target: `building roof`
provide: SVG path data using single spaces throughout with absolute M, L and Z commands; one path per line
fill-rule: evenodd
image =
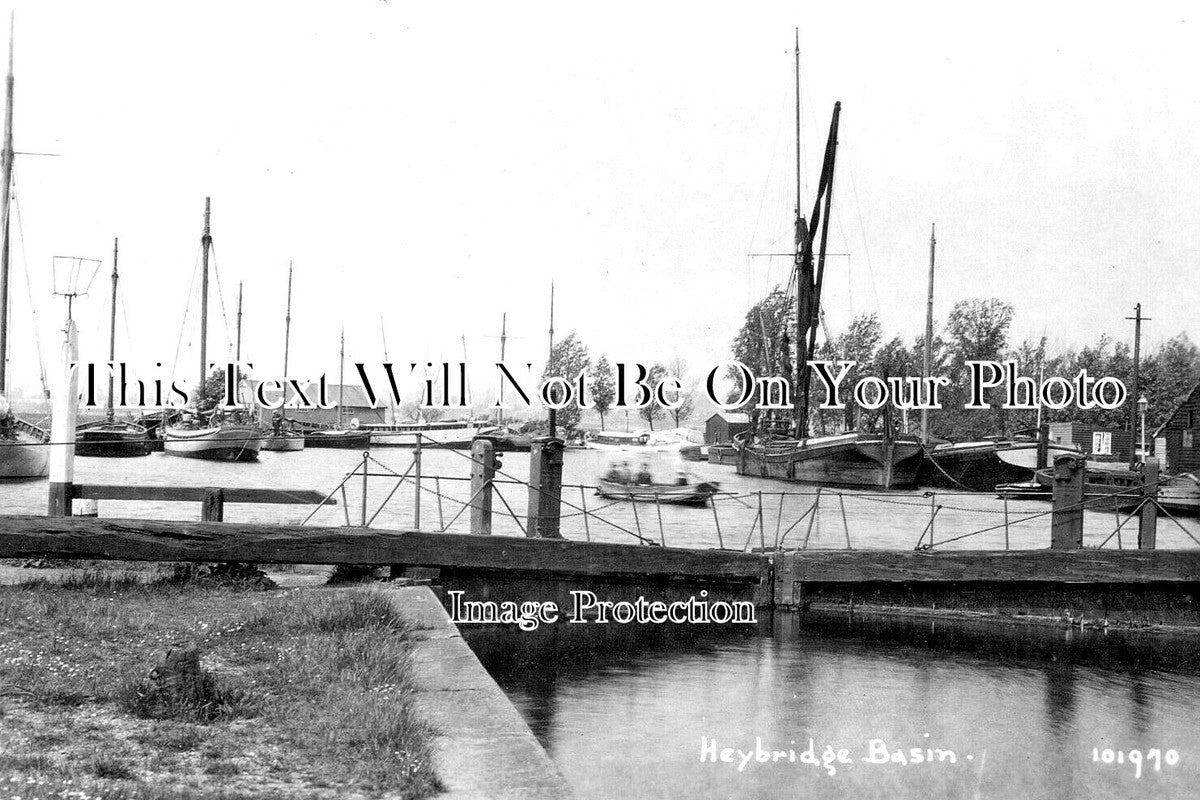
M 1162 424 L 1155 429 L 1153 436 L 1156 439 L 1162 431 L 1167 427 L 1179 412 L 1183 406 L 1193 400 L 1200 388 L 1200 384 L 1196 384 L 1188 393 L 1172 410 L 1165 418 Z
M 708 418 L 710 419 L 720 418 L 731 424 L 750 424 L 750 419 L 749 414 L 737 412 L 718 411 Z
M 372 407 L 363 387 L 359 385 L 352 385 L 346 384 L 344 388 L 344 407 L 360 409 Z M 338 403 L 341 384 L 327 384 L 326 396 L 335 407 Z M 386 390 L 382 392 L 377 392 L 376 398 L 377 402 L 375 408 L 387 408 L 390 397 L 390 391 Z M 260 381 L 254 379 L 243 379 L 253 393 Z M 305 392 L 311 402 L 316 403 L 317 397 L 315 385 L 311 390 Z M 294 392 L 289 391 L 288 398 L 292 397 Z

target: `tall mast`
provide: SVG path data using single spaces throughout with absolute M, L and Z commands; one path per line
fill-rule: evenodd
M 342 327 L 340 337 L 339 377 L 339 394 L 338 405 L 337 426 L 339 430 L 342 428 L 344 393 L 344 327 Z
M 2 240 L 0 247 L 0 393 L 7 391 L 7 346 L 9 291 L 9 230 L 11 175 L 13 162 L 12 125 L 14 86 L 13 61 L 13 32 L 15 11 L 10 17 L 10 33 L 8 70 L 6 80 L 6 101 L 2 150 L 0 154 L 0 169 L 2 176 L 0 191 L 0 236 Z
M 115 342 L 116 312 L 118 277 L 118 240 L 114 237 L 114 253 L 113 268 L 111 276 L 111 289 L 110 339 L 109 358 L 110 363 L 115 361 Z M 108 397 L 106 407 L 106 420 L 111 423 L 114 418 L 114 383 L 113 368 L 110 366 L 108 384 Z
M 549 355 L 552 359 L 554 342 L 554 283 L 552 279 L 551 285 L 550 300 L 550 313 L 549 336 Z
M 933 317 L 935 261 L 935 225 L 931 225 L 930 254 L 928 280 L 927 313 L 924 344 L 923 377 L 927 379 L 931 376 L 932 360 Z M 921 409 L 921 439 L 923 444 L 929 444 L 928 409 Z
M 384 360 L 386 364 L 390 362 L 386 340 L 386 331 L 384 327 L 384 318 L 380 316 L 381 337 L 382 339 Z M 389 392 L 389 407 L 390 419 L 389 424 L 395 425 L 395 414 L 394 395 Z
M 506 311 L 502 315 L 502 330 L 500 340 L 500 360 L 503 364 L 505 360 L 506 338 Z M 499 393 L 500 406 L 498 418 L 498 422 L 502 425 L 504 421 L 504 381 L 501 379 Z
M 795 52 L 795 95 L 796 117 L 795 129 L 796 143 L 796 186 L 794 247 L 795 257 L 793 271 L 796 281 L 796 309 L 795 330 L 796 368 L 793 374 L 797 381 L 794 396 L 793 420 L 797 437 L 803 436 L 807 426 L 807 398 L 802 398 L 801 375 L 803 367 L 803 343 L 807 341 L 807 328 L 805 320 L 810 299 L 811 274 L 805 275 L 803 251 L 809 247 L 807 226 L 801 211 L 802 194 L 801 187 L 801 125 L 798 26 L 795 30 L 796 43 Z
M 210 198 L 206 197 L 203 232 L 201 241 L 202 247 L 202 284 L 201 307 L 200 351 L 199 380 L 197 394 L 198 398 L 202 395 L 205 383 L 207 371 L 207 354 L 206 343 L 209 281 L 208 269 L 209 259 L 209 250 L 211 246 L 210 223 Z
M 242 320 L 242 309 L 243 283 L 239 281 L 237 310 L 236 325 L 236 333 L 235 360 L 240 361 Z
M 292 291 L 292 262 L 289 260 L 289 265 L 287 295 L 285 321 L 285 336 L 283 366 L 283 373 L 286 378 L 288 372 L 289 349 L 290 335 L 290 322 L 291 318 L 290 314 Z
M 795 112 L 796 150 L 796 191 L 797 243 L 799 243 L 799 228 L 802 223 L 800 216 L 800 206 L 802 194 L 801 182 L 802 168 L 801 133 L 801 101 L 798 26 L 795 30 Z

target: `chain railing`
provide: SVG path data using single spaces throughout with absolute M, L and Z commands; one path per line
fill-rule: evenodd
M 841 490 L 829 487 L 790 487 L 778 490 L 715 491 L 708 499 L 708 510 L 671 505 L 669 512 L 659 498 L 643 501 L 628 497 L 601 497 L 599 486 L 583 483 L 562 483 L 558 517 L 565 537 L 590 541 L 633 541 L 646 545 L 766 552 L 784 550 L 877 548 L 930 550 L 980 542 L 980 549 L 1026 549 L 1047 547 L 1051 508 L 1035 509 L 1036 499 L 1013 500 L 990 493 L 956 491 L 900 493 L 893 491 Z M 479 463 L 472 453 L 422 441 L 419 433 L 410 461 L 402 472 L 386 465 L 368 451 L 327 495 L 327 501 L 340 493 L 344 523 L 352 526 L 351 509 L 357 508 L 358 526 L 369 527 L 388 513 L 388 525 L 409 529 L 403 511 L 412 510 L 412 530 L 430 530 L 421 517 L 421 497 L 431 500 L 437 508 L 436 532 L 470 532 L 464 518 L 486 488 L 496 500 L 489 531 L 502 535 L 528 535 L 527 491 L 512 493 L 512 487 L 535 488 L 527 481 L 498 468 L 486 486 L 471 492 L 470 477 L 459 475 L 421 475 L 421 453 L 433 447 L 455 453 L 467 465 Z M 1088 546 L 1125 548 L 1123 532 L 1150 502 L 1191 542 L 1185 546 L 1200 546 L 1200 538 L 1153 495 L 1154 485 L 1085 496 L 1082 501 L 1057 510 L 1086 509 L 1085 535 Z M 382 502 L 370 503 L 372 480 L 388 480 Z M 407 485 L 413 490 L 403 509 L 388 510 Z M 347 487 L 360 485 L 359 503 L 348 502 Z M 1107 527 L 1101 521 L 1110 506 L 1113 514 Z M 321 509 L 318 505 L 303 521 L 310 523 Z

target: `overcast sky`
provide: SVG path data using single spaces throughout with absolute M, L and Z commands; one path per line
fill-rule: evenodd
M 791 3 L 734 13 L 733 6 L 626 4 L 411 4 L 368 1 L 340 3 L 16 3 L 15 149 L 59 156 L 17 155 L 12 364 L 19 385 L 37 386 L 26 265 L 48 362 L 55 359 L 64 306 L 50 296 L 52 255 L 81 255 L 104 260 L 90 297 L 76 303 L 85 358 L 107 352 L 107 285 L 113 237 L 121 237 L 122 310 L 117 345 L 133 364 L 172 363 L 182 331 L 179 377 L 195 375 L 196 301 L 192 290 L 205 195 L 213 198 L 212 228 L 224 307 L 214 294 L 209 355 L 227 354 L 239 281 L 245 283 L 243 353 L 265 371 L 281 370 L 287 265 L 295 264 L 291 373 L 336 375 L 338 327 L 345 325 L 349 358 L 380 361 L 382 315 L 393 361 L 461 358 L 484 365 L 496 357 L 501 314 L 508 312 L 510 361 L 544 359 L 550 281 L 557 283 L 556 334 L 577 330 L 595 354 L 644 363 L 681 356 L 697 371 L 723 359 L 748 307 L 788 274 L 788 260 L 747 257 L 790 247 L 794 198 L 793 28 L 800 26 L 805 208 L 809 209 L 832 104 L 844 103 L 830 251 L 825 307 L 835 332 L 856 314 L 877 312 L 887 336 L 922 332 L 930 223 L 938 226 L 937 319 L 962 297 L 1001 297 L 1016 306 L 1013 340 L 1045 334 L 1061 345 L 1132 336 L 1126 317 L 1139 300 L 1148 316 L 1147 347 L 1194 326 L 1200 256 L 1200 89 L 1196 23 L 1183 5 L 1139 9 L 1091 4 L 880 4 Z

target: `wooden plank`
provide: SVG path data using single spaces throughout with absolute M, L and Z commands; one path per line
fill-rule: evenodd
M 350 527 L 310 527 L 255 524 L 70 517 L 0 516 L 0 558 L 46 557 L 166 561 L 240 561 L 260 563 L 380 564 L 537 572 L 548 577 L 560 575 L 609 576 L 656 576 L 757 583 L 768 576 L 770 562 L 763 556 L 722 551 L 496 536 L 388 531 Z
M 80 499 L 172 502 L 203 502 L 210 487 L 139 486 L 101 484 L 80 484 L 73 487 L 73 497 Z M 316 505 L 326 498 L 322 493 L 311 490 L 294 490 L 263 488 L 238 487 L 223 489 L 225 503 L 284 504 Z M 336 505 L 337 500 L 327 499 L 325 505 Z
M 896 551 L 874 550 L 837 551 L 803 551 L 781 557 L 795 559 L 794 567 L 786 571 L 790 579 L 803 582 L 851 583 L 860 582 L 1000 582 L 1116 583 L 1200 582 L 1200 551 L 1083 550 L 981 551 Z

